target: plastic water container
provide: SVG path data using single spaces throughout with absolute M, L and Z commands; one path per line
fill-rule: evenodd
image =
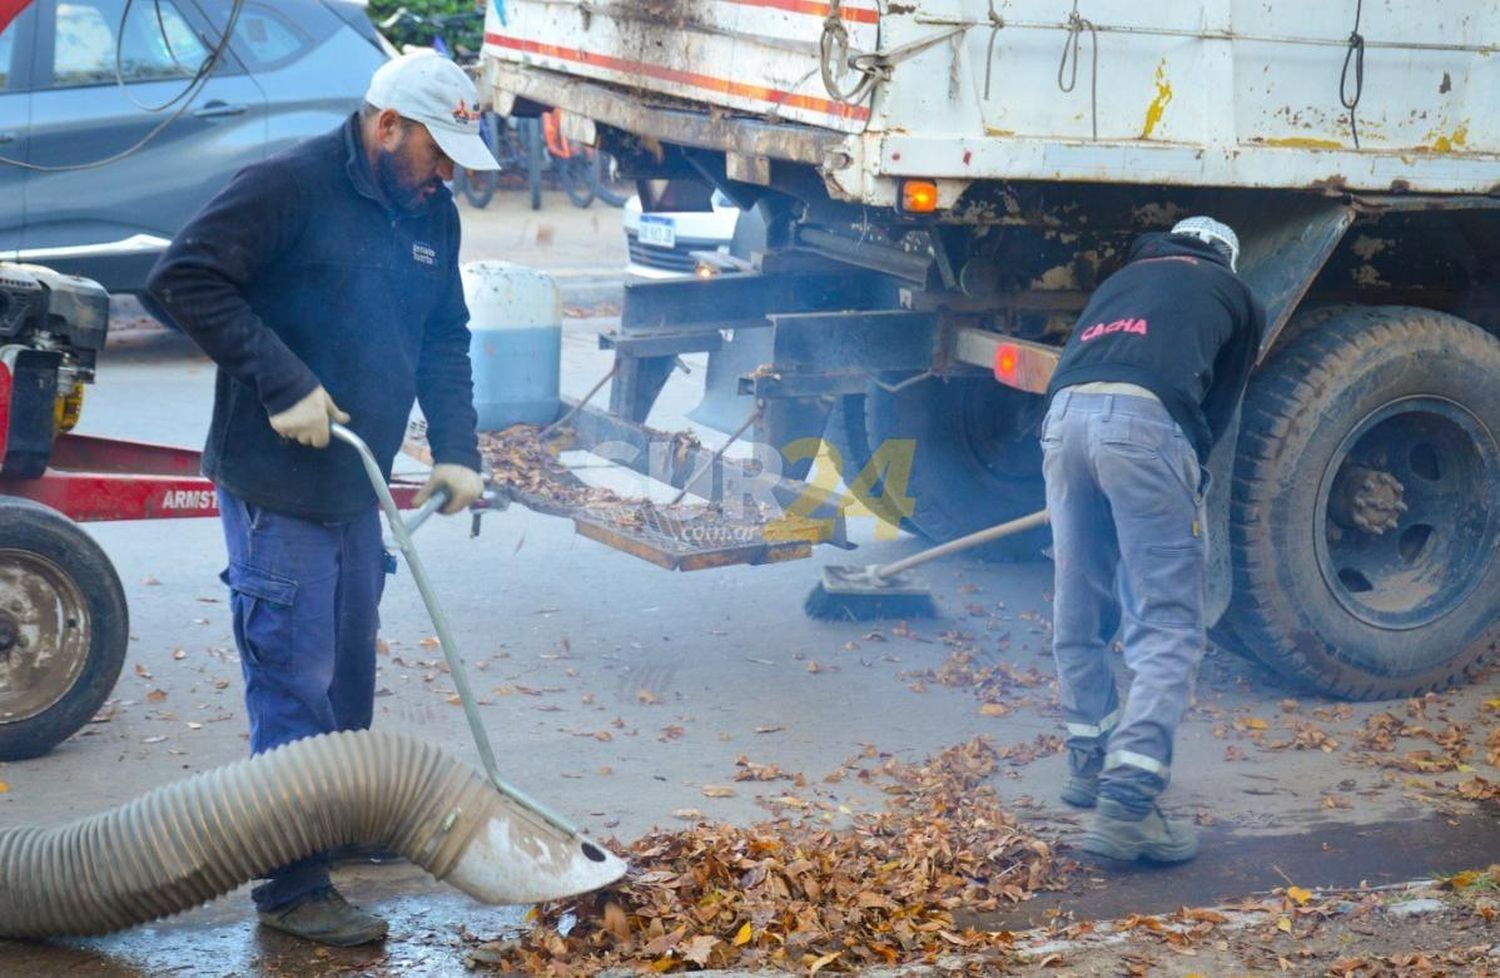
M 503 261 L 476 261 L 460 267 L 465 297 L 469 309 L 475 406 L 480 430 L 501 430 L 517 423 L 545 425 L 558 417 L 562 312 L 560 292 L 551 277 L 534 269 Z

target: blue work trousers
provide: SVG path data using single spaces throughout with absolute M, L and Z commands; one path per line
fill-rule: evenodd
M 1055 544 L 1054 650 L 1067 729 L 1070 765 L 1080 774 L 1102 767 L 1099 792 L 1135 815 L 1145 815 L 1169 781 L 1175 732 L 1185 713 L 1206 642 L 1204 615 L 1206 551 L 1202 489 L 1207 481 L 1193 447 L 1161 403 L 1150 397 L 1064 390 L 1055 395 L 1042 429 L 1046 493 Z M 1124 661 L 1133 676 L 1124 705 L 1119 704 L 1107 646 L 1123 623 Z
M 373 712 L 378 612 L 387 563 L 376 507 L 352 521 L 327 523 L 309 520 L 254 506 L 220 487 L 218 497 L 229 563 L 222 577 L 230 588 L 233 629 L 242 665 L 252 753 L 260 753 L 297 739 L 328 732 L 369 728 Z M 252 891 L 255 903 L 261 911 L 275 911 L 329 885 L 327 860 L 317 855 L 285 866 Z

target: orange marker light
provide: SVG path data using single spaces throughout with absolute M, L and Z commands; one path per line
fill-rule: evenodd
M 934 182 L 925 180 L 905 180 L 901 186 L 901 211 L 908 213 L 932 213 L 938 209 L 938 188 Z

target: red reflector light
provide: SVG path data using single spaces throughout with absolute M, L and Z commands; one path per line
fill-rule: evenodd
M 1015 381 L 1019 358 L 1019 351 L 1014 345 L 1002 344 L 996 348 L 994 368 L 994 372 L 997 379 L 1003 382 Z

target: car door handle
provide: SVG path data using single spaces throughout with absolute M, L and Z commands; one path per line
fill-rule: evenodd
M 225 102 L 221 100 L 213 100 L 194 110 L 193 115 L 198 118 L 215 118 L 239 115 L 248 111 L 245 105 Z

